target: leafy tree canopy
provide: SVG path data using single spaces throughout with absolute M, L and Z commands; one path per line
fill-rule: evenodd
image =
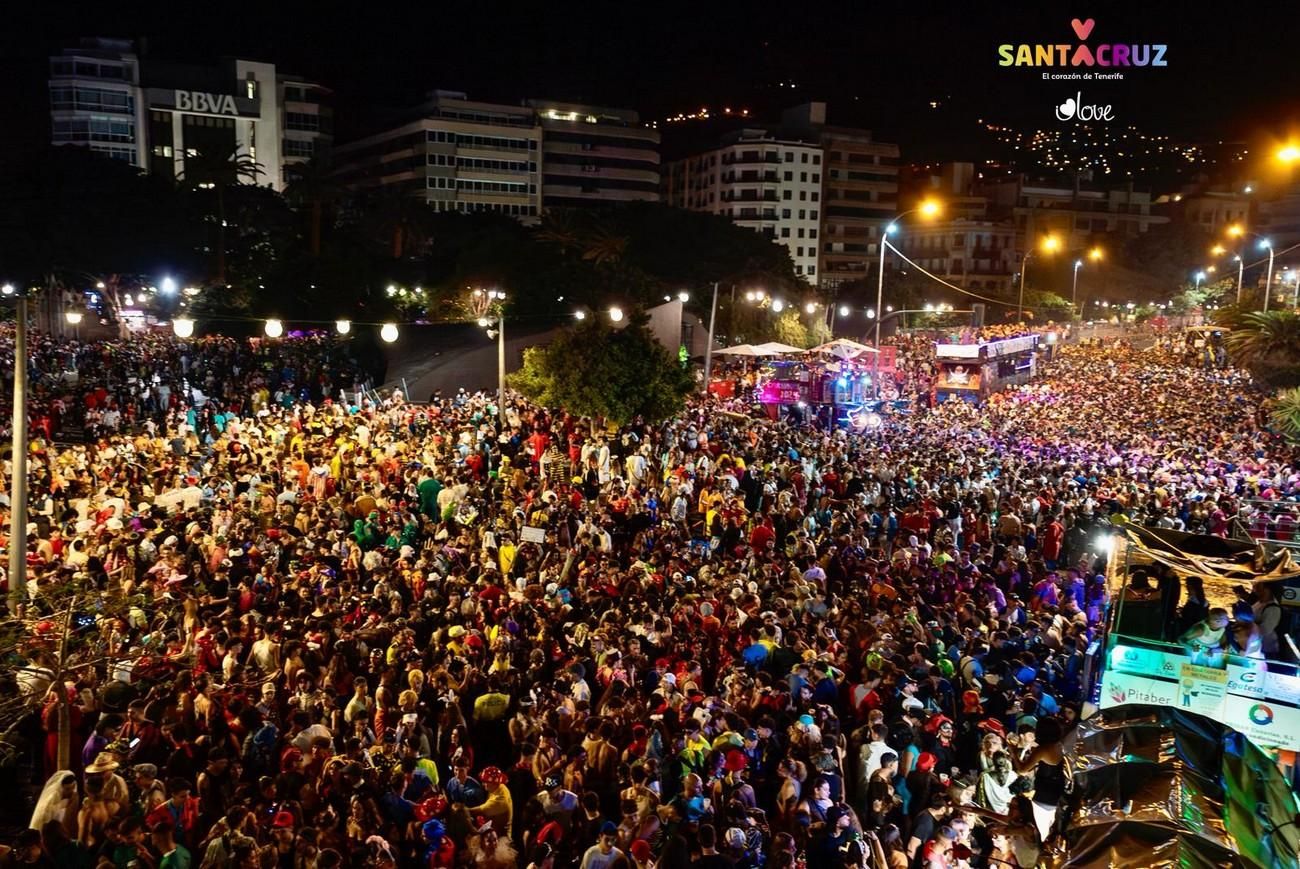
M 636 316 L 625 328 L 617 329 L 600 318 L 591 318 L 562 332 L 551 344 L 526 350 L 523 368 L 510 379 L 511 386 L 538 403 L 595 418 L 603 418 L 621 425 L 640 417 L 655 423 L 679 411 L 694 385 L 691 374 L 656 341 L 647 324 L 646 316 Z

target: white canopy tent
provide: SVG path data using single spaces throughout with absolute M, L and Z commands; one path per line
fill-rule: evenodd
M 754 346 L 754 350 L 758 351 L 758 355 L 783 355 L 800 354 L 806 352 L 801 348 L 779 342 L 768 342 Z
M 848 339 L 840 338 L 815 347 L 807 352 L 814 353 L 824 353 L 842 360 L 854 358 L 865 353 L 879 353 L 876 348 Z
M 759 351 L 753 345 L 747 344 L 742 344 L 713 351 L 714 355 L 725 355 L 745 357 L 756 357 L 765 355 Z

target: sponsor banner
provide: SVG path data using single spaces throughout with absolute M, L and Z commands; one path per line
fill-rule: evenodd
M 1222 722 L 1241 732 L 1258 745 L 1270 748 L 1281 748 L 1293 751 L 1300 750 L 1300 709 L 1266 701 L 1260 701 L 1250 698 L 1228 695 L 1225 700 Z
M 521 530 L 520 539 L 524 542 L 530 542 L 538 544 L 544 544 L 546 535 L 545 529 L 539 527 L 527 526 L 523 526 Z
M 1149 676 L 1168 679 L 1179 679 L 1182 664 L 1189 662 L 1187 656 L 1173 654 L 1159 650 L 1117 644 L 1110 653 L 1110 669 L 1132 674 Z
M 1222 717 L 1227 685 L 1228 675 L 1225 670 L 1186 663 L 1180 667 L 1179 688 L 1179 707 L 1218 720 Z
M 1119 672 L 1112 669 L 1103 673 L 1102 686 L 1099 706 L 1103 709 L 1129 704 L 1139 704 L 1174 707 L 1178 706 L 1178 695 L 1179 683 Z

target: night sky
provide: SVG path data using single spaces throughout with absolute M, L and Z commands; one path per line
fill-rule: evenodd
M 4 95 L 17 120 L 32 118 L 8 145 L 15 148 L 45 123 L 44 57 L 60 44 L 86 34 L 146 38 L 148 56 L 204 62 L 225 53 L 270 61 L 334 87 L 341 139 L 373 125 L 376 111 L 410 105 L 434 87 L 468 91 L 471 97 L 513 101 L 535 95 L 635 108 L 648 120 L 702 107 L 749 107 L 753 118 L 774 119 L 780 108 L 812 99 L 828 101 L 832 123 L 868 126 L 882 139 L 901 142 L 909 159 L 954 157 L 971 138 L 975 116 L 1033 128 L 1058 125 L 1051 108 L 1082 89 L 1084 103 L 1112 104 L 1116 122 L 1186 138 L 1252 140 L 1261 134 L 1283 137 L 1300 121 L 1300 31 L 1297 14 L 1282 4 L 1219 4 L 1202 14 L 1191 4 L 1099 4 L 1047 12 L 1038 4 L 836 2 L 816 5 L 798 2 L 733 4 L 451 2 L 351 4 L 346 14 L 327 4 L 279 3 L 42 3 L 12 16 L 0 36 Z M 1168 44 L 1168 68 L 1128 70 L 1125 80 L 1076 84 L 1041 81 L 1041 69 L 999 68 L 996 47 L 1002 43 L 1078 43 L 1069 22 L 1075 16 L 1097 20 L 1088 42 Z

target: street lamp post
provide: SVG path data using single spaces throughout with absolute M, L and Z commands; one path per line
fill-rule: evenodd
M 1024 307 L 1023 303 L 1028 263 L 1033 253 L 1033 249 L 1029 248 L 1026 252 L 1022 262 L 1017 310 L 1017 322 L 1023 322 Z M 1043 239 L 1043 250 L 1050 252 L 1055 250 L 1059 245 L 1059 240 L 1054 236 L 1049 235 Z
M 13 397 L 11 461 L 12 471 L 10 502 L 9 561 L 8 578 L 10 615 L 17 616 L 23 603 L 26 590 L 27 518 L 27 396 L 26 392 L 28 363 L 27 336 L 28 301 L 25 293 L 19 293 L 16 299 L 16 316 L 14 350 L 14 392 Z
M 1240 307 L 1242 299 L 1244 264 L 1244 258 L 1239 254 L 1233 258 L 1238 262 L 1239 269 L 1237 289 L 1237 306 Z
M 1073 270 L 1071 304 L 1072 312 L 1077 310 L 1077 287 L 1079 270 L 1083 264 L 1082 259 L 1077 259 L 1074 264 Z
M 1260 246 L 1267 248 L 1268 252 L 1268 262 L 1263 310 L 1267 313 L 1269 305 L 1271 288 L 1271 280 L 1274 264 L 1274 249 L 1271 243 L 1268 239 L 1261 239 Z
M 704 374 L 704 388 L 707 395 L 710 383 L 712 362 L 712 345 L 714 341 L 714 333 L 718 292 L 719 285 L 716 280 L 713 284 L 713 290 L 705 355 Z M 733 304 L 732 322 L 735 322 L 734 306 Z M 733 286 L 733 301 L 734 299 L 734 284 Z
M 875 309 L 877 313 L 874 335 L 874 345 L 877 352 L 874 354 L 872 382 L 875 394 L 879 399 L 879 362 L 881 342 L 881 326 L 884 308 L 883 299 L 883 284 L 886 250 L 890 246 L 888 236 L 897 230 L 898 223 L 909 214 L 918 211 L 931 216 L 938 213 L 940 206 L 935 200 L 928 200 L 916 208 L 903 212 L 883 227 L 880 238 L 877 296 Z

